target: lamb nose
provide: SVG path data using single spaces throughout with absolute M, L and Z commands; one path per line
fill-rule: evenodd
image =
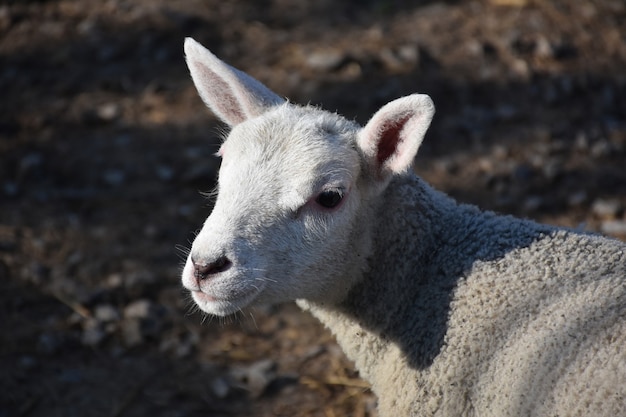
M 222 256 L 215 260 L 216 261 L 206 263 L 204 262 L 197 262 L 193 258 L 192 261 L 194 268 L 194 274 L 195 278 L 199 280 L 203 280 L 207 278 L 211 275 L 215 275 L 228 269 L 232 264 L 232 263 L 226 256 Z

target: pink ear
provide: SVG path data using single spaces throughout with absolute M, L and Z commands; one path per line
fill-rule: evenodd
M 197 42 L 191 38 L 186 38 L 184 46 L 187 63 L 194 83 L 201 97 L 207 106 L 223 121 L 232 127 L 250 118 L 258 116 L 265 112 L 269 107 L 284 103 L 283 99 L 278 96 L 262 84 L 245 73 L 226 64 Z
M 403 172 L 409 169 L 430 123 L 434 114 L 434 106 L 431 99 L 426 95 L 415 94 L 392 101 L 381 108 L 359 133 L 357 141 L 359 146 L 367 159 L 371 168 L 379 179 L 388 179 L 391 175 Z

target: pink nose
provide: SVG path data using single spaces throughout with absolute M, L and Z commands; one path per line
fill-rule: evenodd
M 225 256 L 221 256 L 213 262 L 199 262 L 192 258 L 192 262 L 194 269 L 194 276 L 196 280 L 201 281 L 211 277 L 227 270 L 233 263 Z

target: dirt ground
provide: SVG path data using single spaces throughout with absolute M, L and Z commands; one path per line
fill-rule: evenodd
M 199 315 L 178 281 L 183 254 L 211 207 L 201 192 L 211 190 L 218 163 L 214 156 L 221 128 L 198 99 L 185 67 L 182 49 L 184 36 L 193 36 L 223 58 L 296 102 L 319 104 L 362 122 L 387 101 L 416 91 L 431 94 L 438 112 L 417 158 L 416 171 L 428 181 L 462 201 L 555 224 L 581 227 L 626 240 L 626 2 L 615 0 L 336 1 L 150 0 L 16 0 L 0 3 L 0 417 L 237 416 L 376 416 L 376 400 L 327 332 L 294 305 L 257 308 L 231 318 L 219 319 Z

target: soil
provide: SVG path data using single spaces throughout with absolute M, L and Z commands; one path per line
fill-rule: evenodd
M 191 35 L 228 62 L 252 74 L 280 94 L 296 102 L 317 104 L 362 122 L 387 101 L 416 91 L 432 95 L 438 112 L 417 158 L 416 171 L 429 182 L 459 199 L 492 210 L 626 238 L 626 4 L 621 0 L 330 1 L 156 0 L 18 0 L 0 3 L 0 390 L 0 417 L 34 416 L 376 416 L 375 399 L 327 331 L 293 304 L 256 308 L 223 320 L 199 314 L 178 281 L 185 251 L 212 205 L 201 193 L 211 191 L 219 161 L 214 156 L 223 129 L 198 98 L 189 77 L 182 52 L 183 38 Z

